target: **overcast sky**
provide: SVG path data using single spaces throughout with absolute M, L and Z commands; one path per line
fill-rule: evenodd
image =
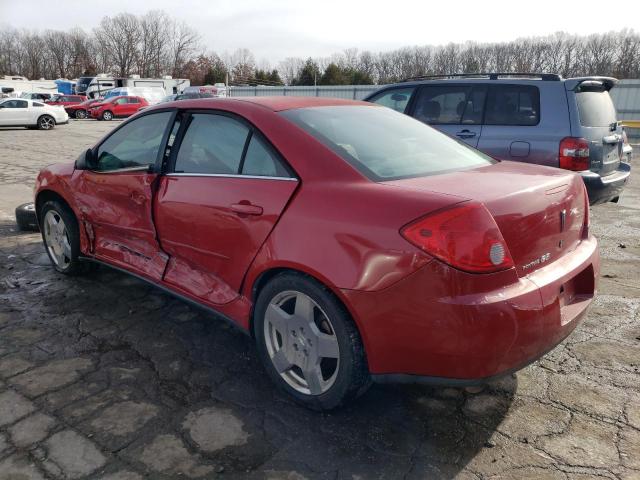
M 144 1 L 122 0 L 39 0 L 0 0 L 0 23 L 19 28 L 42 29 L 68 29 L 77 25 L 89 31 L 105 16 L 123 12 L 141 14 L 151 9 L 162 9 L 174 17 L 184 20 L 201 33 L 206 49 L 221 53 L 243 47 L 250 49 L 259 62 L 264 59 L 275 65 L 286 56 L 314 57 L 325 56 L 353 47 L 375 51 L 388 50 L 407 45 L 444 44 L 450 42 L 478 41 L 505 41 L 524 36 L 546 35 L 561 30 L 579 34 L 602 32 L 640 26 L 640 0 L 617 0 L 613 2 L 542 0 L 527 2 L 520 0 L 395 1 L 301 0 L 164 0 Z

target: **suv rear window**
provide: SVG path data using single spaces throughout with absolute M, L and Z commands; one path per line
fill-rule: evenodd
M 280 113 L 323 143 L 368 178 L 374 181 L 383 181 L 424 176 L 468 169 L 493 164 L 494 160 L 487 156 L 410 117 L 390 109 L 371 106 L 332 106 L 304 108 L 285 111 Z
M 605 127 L 617 122 L 617 118 L 616 111 L 608 91 L 585 91 L 576 93 L 576 98 L 581 125 L 587 127 Z
M 540 107 L 539 90 L 536 86 L 507 84 L 508 85 L 492 85 L 489 89 L 486 108 L 484 125 L 496 125 L 531 126 L 539 124 Z

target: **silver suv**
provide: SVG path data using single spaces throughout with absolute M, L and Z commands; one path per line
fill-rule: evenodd
M 556 74 L 493 74 L 454 75 L 435 77 L 419 77 L 385 87 L 368 96 L 365 100 L 381 104 L 405 113 L 463 141 L 497 159 L 517 161 L 552 166 L 576 171 L 584 178 L 591 204 L 618 200 L 629 177 L 631 150 L 608 91 L 617 83 L 616 79 L 608 77 L 585 77 L 564 79 Z

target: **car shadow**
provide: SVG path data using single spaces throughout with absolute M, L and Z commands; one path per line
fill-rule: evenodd
M 4 307 L 21 312 L 31 328 L 48 332 L 34 344 L 18 347 L 20 355 L 38 363 L 57 358 L 81 357 L 91 359 L 97 369 L 82 379 L 82 388 L 90 392 L 94 385 L 105 385 L 106 392 L 126 391 L 129 398 L 139 398 L 159 406 L 163 412 L 162 421 L 137 430 L 123 445 L 113 445 L 83 423 L 76 425 L 103 448 L 136 464 L 141 447 L 158 433 L 176 434 L 198 453 L 198 445 L 184 431 L 185 418 L 211 405 L 226 410 L 240 421 L 249 439 L 215 453 L 199 452 L 203 460 L 228 464 L 227 478 L 261 477 L 263 471 L 295 471 L 307 478 L 451 478 L 466 468 L 481 450 L 494 447 L 496 430 L 510 408 L 518 384 L 514 375 L 473 394 L 461 389 L 403 385 L 375 385 L 360 398 L 342 408 L 324 414 L 297 405 L 270 383 L 260 363 L 251 338 L 212 314 L 189 305 L 140 280 L 103 266 L 87 275 L 76 277 L 61 276 L 50 267 L 38 233 L 17 232 L 14 224 L 0 223 L 0 297 L 8 301 Z M 72 424 L 76 419 L 66 417 L 68 409 L 49 412 Z M 113 374 L 126 370 L 127 375 Z

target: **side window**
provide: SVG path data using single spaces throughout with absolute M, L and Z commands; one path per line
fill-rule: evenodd
M 277 177 L 290 177 L 286 168 L 282 165 L 280 161 L 255 133 L 251 138 L 246 153 L 241 174 L 248 175 Z
M 24 100 L 11 100 L 3 103 L 4 108 L 28 108 L 28 102 Z
M 540 112 L 539 90 L 536 86 L 526 85 L 492 85 L 489 90 L 485 119 L 485 125 L 509 125 L 530 126 L 539 124 Z
M 248 127 L 230 117 L 214 114 L 193 114 L 184 136 L 179 147 L 175 164 L 175 173 L 237 174 L 239 170 L 242 156 L 249 131 Z
M 43 107 L 44 105 L 44 104 L 34 101 L 32 104 L 33 107 Z
M 476 90 L 476 95 L 472 95 L 473 87 L 468 85 L 436 85 L 422 87 L 416 100 L 413 117 L 428 124 L 468 124 L 481 123 L 484 100 L 484 92 L 482 88 Z
M 122 105 L 127 103 L 127 99 L 125 98 L 120 98 L 115 101 L 116 106 L 117 105 Z
M 136 97 L 132 97 L 128 98 L 128 103 L 134 104 L 138 104 L 139 103 L 139 99 Z
M 168 122 L 172 116 L 172 112 L 162 112 L 143 116 L 128 123 L 116 131 L 102 143 L 98 149 L 96 166 L 94 170 L 103 172 L 126 168 L 144 167 L 155 163 L 161 146 L 163 136 Z
M 64 96 L 59 99 L 60 102 L 69 102 L 71 98 Z
M 409 101 L 415 89 L 414 86 L 410 88 L 398 88 L 384 91 L 370 99 L 369 101 L 375 103 L 391 108 L 404 114 L 404 112 Z

